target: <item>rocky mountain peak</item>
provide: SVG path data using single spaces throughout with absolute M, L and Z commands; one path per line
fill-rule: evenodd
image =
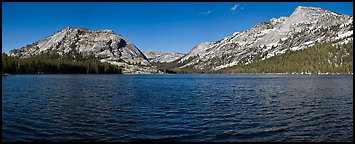
M 295 24 L 295 23 L 312 22 L 317 21 L 316 17 L 317 18 L 319 18 L 323 13 L 322 9 L 318 8 L 310 7 L 298 6 L 291 15 L 289 19 L 289 21 Z
M 68 26 L 62 30 L 66 30 L 73 29 L 73 27 L 69 26 Z
M 282 16 L 278 18 L 273 18 L 269 20 L 271 21 L 269 21 L 272 25 L 276 25 L 281 24 L 287 20 L 288 18 L 289 17 Z
M 108 33 L 113 34 L 115 33 L 111 30 L 106 29 L 104 30 L 98 30 L 95 32 L 104 33 Z
M 346 16 L 344 15 L 330 11 L 325 9 L 314 7 L 312 7 L 298 6 L 291 15 L 290 18 L 291 22 L 295 23 L 312 22 L 317 22 L 319 18 L 320 19 L 333 19 L 342 16 Z
M 216 70 L 227 67 L 239 64 L 245 65 L 253 62 L 266 59 L 284 53 L 289 50 L 293 51 L 303 49 L 309 47 L 318 43 L 322 43 L 334 41 L 348 41 L 352 38 L 353 30 L 352 17 L 347 15 L 335 13 L 321 8 L 298 6 L 289 17 L 285 17 L 273 18 L 268 21 L 259 23 L 248 30 L 241 32 L 235 32 L 231 35 L 219 41 L 206 43 L 201 43 L 195 47 L 185 56 L 180 59 L 178 63 L 183 64 L 180 68 L 188 67 L 198 69 L 212 69 Z
M 324 9 L 317 7 L 312 7 L 302 6 L 298 6 L 291 15 L 291 17 L 297 15 L 303 15 L 309 17 L 317 16 L 322 14 L 323 13 L 328 13 L 337 14 L 337 13 L 329 11 L 329 10 Z
M 79 28 L 67 27 L 42 40 L 35 42 L 20 49 L 10 51 L 9 55 L 24 58 L 51 52 L 55 50 L 60 56 L 64 56 L 68 55 L 79 54 L 84 57 L 93 56 L 97 58 L 102 62 L 107 62 L 117 66 L 122 67 L 123 73 L 153 73 L 158 71 L 153 67 L 143 53 L 133 44 L 127 39 L 120 35 L 115 33 L 111 30 L 99 30 L 95 31 L 84 28 Z
M 153 50 L 149 50 L 145 52 L 144 51 L 144 55 L 151 61 L 149 62 L 164 63 L 171 62 L 176 60 L 180 58 L 186 54 L 179 53 L 169 52 L 162 52 Z
M 297 6 L 295 10 L 293 11 L 295 12 L 299 12 L 314 11 L 318 11 L 323 10 L 323 9 L 316 7 L 301 6 Z

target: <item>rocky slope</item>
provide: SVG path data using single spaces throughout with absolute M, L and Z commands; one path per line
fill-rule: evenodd
M 144 52 L 144 55 L 151 61 L 149 62 L 161 63 L 165 63 L 174 61 L 184 56 L 185 54 L 180 53 L 168 52 L 162 52 L 151 50 Z
M 78 53 L 84 57 L 93 56 L 97 58 L 102 62 L 107 62 L 118 66 L 122 68 L 123 73 L 154 73 L 158 72 L 156 67 L 152 66 L 149 61 L 141 51 L 133 44 L 130 41 L 118 34 L 117 34 L 110 30 L 101 30 L 93 31 L 88 29 L 82 28 L 76 28 L 68 27 L 42 40 L 36 42 L 32 44 L 26 46 L 20 49 L 10 51 L 8 55 L 23 58 L 31 57 L 32 56 L 55 51 L 61 56 L 70 55 L 74 53 Z
M 303 49 L 314 45 L 318 43 L 323 43 L 335 41 L 345 43 L 352 40 L 353 32 L 353 17 L 346 15 L 333 12 L 319 8 L 298 6 L 289 17 L 274 18 L 266 22 L 259 23 L 250 29 L 242 32 L 237 32 L 223 39 L 216 42 L 203 42 L 195 47 L 185 56 L 178 60 L 179 68 L 187 68 L 207 70 L 216 70 L 240 64 L 243 65 L 252 63 L 252 62 L 264 60 L 271 57 L 285 53 L 288 50 L 294 51 Z

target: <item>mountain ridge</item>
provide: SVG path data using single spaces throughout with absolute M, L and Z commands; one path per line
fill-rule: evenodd
M 174 52 L 164 52 L 152 50 L 148 50 L 148 51 L 143 52 L 145 56 L 149 59 L 150 62 L 161 63 L 166 63 L 174 61 L 180 58 L 186 54 Z
M 115 33 L 111 30 L 98 30 L 94 31 L 86 28 L 74 28 L 69 26 L 49 36 L 19 49 L 9 51 L 9 55 L 12 56 L 22 58 L 26 58 L 37 55 L 50 52 L 55 50 L 60 56 L 76 54 L 79 54 L 85 58 L 91 55 L 95 57 L 100 59 L 101 62 L 107 62 L 114 65 L 121 67 L 124 73 L 155 73 L 159 72 L 149 61 L 143 53 L 132 43 L 127 39 L 120 35 Z
M 185 56 L 178 61 L 179 64 L 183 64 L 179 69 L 189 68 L 203 70 L 216 70 L 240 64 L 248 64 L 260 60 L 264 60 L 273 56 L 285 53 L 288 50 L 297 51 L 314 45 L 317 43 L 323 43 L 343 39 L 346 41 L 353 35 L 352 26 L 353 17 L 346 15 L 333 12 L 321 8 L 298 6 L 289 17 L 282 16 L 278 18 L 273 18 L 266 22 L 259 23 L 247 30 L 240 32 L 234 32 L 233 34 L 215 42 L 203 42 L 196 46 Z
M 352 40 L 353 32 L 353 17 L 324 9 L 315 7 L 298 6 L 289 17 L 281 16 L 277 18 L 271 18 L 269 21 L 261 22 L 244 31 L 238 31 L 217 41 L 207 42 L 202 42 L 194 47 L 186 54 L 169 52 L 149 51 L 142 52 L 132 43 L 127 39 L 109 29 L 97 30 L 92 30 L 85 28 L 80 28 L 67 27 L 43 39 L 21 48 L 9 52 L 10 56 L 25 58 L 51 52 L 57 53 L 62 57 L 69 55 L 73 56 L 73 61 L 79 55 L 85 58 L 91 56 L 93 56 L 101 62 L 106 62 L 121 68 L 123 73 L 161 73 L 160 69 L 173 69 L 178 70 L 182 69 L 209 70 L 215 71 L 239 65 L 247 65 L 284 54 L 289 51 L 299 51 L 317 45 L 324 43 L 335 42 L 345 44 Z

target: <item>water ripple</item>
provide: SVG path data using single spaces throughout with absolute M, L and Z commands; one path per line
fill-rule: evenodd
M 353 141 L 353 91 L 352 76 L 304 76 L 290 75 L 286 76 L 274 75 L 14 75 L 3 78 L 3 95 L 2 99 L 3 127 L 2 137 L 3 141 L 36 141 L 49 142 L 53 141 L 66 142 L 86 141 L 117 142 L 135 141 L 144 142 L 176 141 L 183 142 L 213 141 L 217 142 L 260 141 L 285 141 L 289 142 L 322 141 L 328 142 L 347 141 Z

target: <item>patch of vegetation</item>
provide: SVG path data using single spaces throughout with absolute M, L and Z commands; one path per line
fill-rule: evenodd
M 319 44 L 306 49 L 301 50 L 297 51 L 287 51 L 286 53 L 266 59 L 262 61 L 258 61 L 247 65 L 238 65 L 231 67 L 226 68 L 216 71 L 219 73 L 310 73 L 315 74 L 320 72 L 323 73 L 353 73 L 353 40 L 348 43 L 337 46 L 333 46 L 331 43 L 323 44 Z
M 76 53 L 72 53 L 62 56 L 60 56 L 55 50 L 48 53 L 44 53 L 39 55 L 28 58 L 23 58 L 13 57 L 9 56 L 4 53 L 2 55 L 2 73 L 17 74 L 122 74 L 121 68 L 115 66 L 108 63 L 102 63 L 96 58 L 92 56 L 84 58 L 80 54 Z

